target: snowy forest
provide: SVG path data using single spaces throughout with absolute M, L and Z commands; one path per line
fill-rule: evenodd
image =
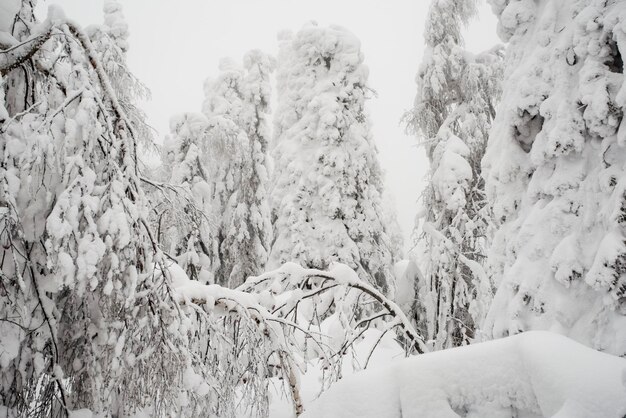
M 414 80 L 404 86 L 414 97 L 395 118 L 425 153 L 427 178 L 405 178 L 406 183 L 424 182 L 410 242 L 406 243 L 378 154 L 369 102 L 377 95 L 359 37 L 341 25 L 295 22 L 293 32 L 275 28 L 277 55 L 253 48 L 237 59 L 225 58 L 199 89 L 204 98 L 165 120 L 170 132 L 156 132 L 142 107 L 151 92 L 128 64 L 134 34 L 124 15 L 125 0 L 105 0 L 100 22 L 77 21 L 60 7 L 41 0 L 0 0 L 0 417 L 428 418 L 626 418 L 626 122 L 626 83 L 621 51 L 626 51 L 626 0 L 486 0 L 498 21 L 491 48 L 478 53 L 466 48 L 466 29 L 478 16 L 479 0 L 414 0 L 425 3 L 423 46 Z M 197 48 L 210 40 L 188 39 Z

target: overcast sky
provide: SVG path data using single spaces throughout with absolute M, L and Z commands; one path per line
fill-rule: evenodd
M 351 30 L 361 39 L 365 60 L 370 69 L 370 85 L 379 95 L 369 103 L 373 132 L 380 154 L 381 164 L 385 170 L 388 187 L 395 199 L 398 217 L 408 248 L 417 210 L 417 201 L 427 169 L 427 161 L 413 138 L 407 136 L 399 123 L 403 113 L 411 107 L 416 89 L 414 80 L 423 52 L 423 28 L 429 0 L 121 0 L 130 29 L 129 65 L 137 77 L 148 86 L 152 93 L 152 100 L 143 106 L 151 124 L 158 132 L 160 137 L 167 133 L 169 116 L 188 111 L 200 111 L 203 95 L 203 82 L 208 76 L 215 75 L 220 58 L 227 56 L 240 60 L 246 51 L 256 48 L 275 54 L 277 50 L 276 34 L 283 29 L 298 30 L 306 21 L 315 20 L 321 25 L 338 24 Z M 499 42 L 495 32 L 495 19 L 488 6 L 481 2 L 480 17 L 467 29 L 466 40 L 469 49 L 478 52 L 489 48 Z M 39 0 L 44 16 L 46 4 L 61 4 L 68 17 L 84 25 L 101 22 L 102 0 Z

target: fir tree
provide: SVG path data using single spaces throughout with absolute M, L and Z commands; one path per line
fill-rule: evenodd
M 221 72 L 216 79 L 207 81 L 205 88 L 206 98 L 202 109 L 211 122 L 208 131 L 209 146 L 213 154 L 209 176 L 213 191 L 213 213 L 218 220 L 215 233 L 215 273 L 217 282 L 232 287 L 240 285 L 247 277 L 262 273 L 267 260 L 271 235 L 271 226 L 267 199 L 269 174 L 268 169 L 268 126 L 269 102 L 271 93 L 270 76 L 273 69 L 273 59 L 255 49 L 244 56 L 244 69 L 229 60 L 223 60 L 220 68 Z
M 499 18 L 499 36 L 509 42 L 502 105 L 496 118 L 484 162 L 488 197 L 492 201 L 498 228 L 488 259 L 497 276 L 498 288 L 484 329 L 495 337 L 536 329 L 547 329 L 561 332 L 600 350 L 623 356 L 626 352 L 626 301 L 624 216 L 626 195 L 623 111 L 626 104 L 622 52 L 625 48 L 623 3 L 592 0 L 588 2 L 543 2 L 542 7 L 527 1 L 493 1 L 493 7 Z
M 166 137 L 162 151 L 162 165 L 161 170 L 166 183 L 162 184 L 151 182 L 153 186 L 157 186 L 157 192 L 153 193 L 153 210 L 156 217 L 154 222 L 161 245 L 169 252 L 192 279 L 207 283 L 213 283 L 211 256 L 213 252 L 211 245 L 216 222 L 211 213 L 212 201 L 208 171 L 210 160 L 207 139 L 208 120 L 201 114 L 187 113 L 172 117 L 170 121 L 170 134 Z
M 384 213 L 381 202 L 383 185 L 382 176 L 365 109 L 365 102 L 371 91 L 367 84 L 368 73 L 358 39 L 345 29 L 335 26 L 324 28 L 311 24 L 306 26 L 291 38 L 283 40 L 278 61 L 278 106 L 275 118 L 275 145 L 273 151 L 276 168 L 272 198 L 272 208 L 275 234 L 270 260 L 274 265 L 293 260 L 309 267 L 325 268 L 333 261 L 346 263 L 358 271 L 361 276 L 385 291 L 393 286 L 391 268 L 393 257 L 390 241 L 384 223 Z

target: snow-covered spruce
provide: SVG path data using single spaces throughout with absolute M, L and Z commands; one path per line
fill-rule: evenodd
M 462 26 L 476 14 L 475 0 L 433 0 L 426 19 L 425 39 L 427 48 L 417 78 L 418 89 L 413 110 L 406 115 L 409 129 L 415 132 L 426 151 L 431 164 L 429 183 L 421 197 L 422 210 L 420 216 L 422 227 L 418 243 L 421 250 L 420 264 L 424 273 L 425 282 L 416 284 L 418 296 L 411 314 L 422 331 L 439 348 L 465 344 L 474 337 L 476 326 L 484 317 L 492 295 L 491 285 L 483 268 L 486 240 L 490 223 L 490 209 L 485 197 L 480 162 L 484 154 L 489 128 L 495 113 L 495 103 L 499 98 L 502 60 L 499 48 L 476 55 L 463 49 Z
M 218 227 L 219 243 L 219 268 L 214 270 L 217 282 L 233 288 L 244 282 L 247 277 L 260 274 L 263 270 L 268 258 L 272 232 L 268 199 L 269 166 L 268 155 L 269 127 L 270 76 L 274 68 L 274 62 L 272 58 L 256 49 L 244 55 L 244 68 L 240 68 L 230 61 L 222 61 L 221 72 L 217 78 L 206 82 L 203 111 L 210 120 L 223 118 L 235 124 L 244 138 L 239 150 L 239 159 L 230 158 L 230 164 L 223 164 L 223 171 L 216 170 L 213 182 L 216 192 L 223 188 L 225 194 L 214 208 L 222 219 Z M 220 140 L 219 125 L 209 141 Z M 228 160 L 229 155 L 222 155 L 222 160 Z
M 440 351 L 397 362 L 383 369 L 361 372 L 338 383 L 309 407 L 303 416 L 307 418 L 459 418 L 509 417 L 514 416 L 532 418 L 622 418 L 626 412 L 626 386 L 624 382 L 626 360 L 592 350 L 560 335 L 537 331 L 521 334 L 503 339 Z
M 364 64 L 359 41 L 348 30 L 335 26 L 325 28 L 310 23 L 294 35 L 285 34 L 281 42 L 277 75 L 278 105 L 275 117 L 275 141 L 272 153 L 275 161 L 274 187 L 272 191 L 272 212 L 275 234 L 269 265 L 276 266 L 289 261 L 296 261 L 304 266 L 323 269 L 334 261 L 346 263 L 380 289 L 387 291 L 393 287 L 391 267 L 394 256 L 384 222 L 384 216 L 381 198 L 383 185 L 381 172 L 365 109 L 365 102 L 370 91 L 367 85 L 368 70 Z
M 626 176 L 624 171 L 626 132 L 622 119 L 626 98 L 622 53 L 626 45 L 626 10 L 622 2 L 543 0 L 539 2 L 523 1 L 491 1 L 500 19 L 499 32 L 508 45 L 503 97 L 491 134 L 483 165 L 487 180 L 486 190 L 493 205 L 498 230 L 488 259 L 500 283 L 484 329 L 494 337 L 541 329 L 563 333 L 594 348 L 619 355 L 626 355 L 626 223 Z
M 170 119 L 170 133 L 165 139 L 162 149 L 162 165 L 159 169 L 163 182 L 144 178 L 145 183 L 152 186 L 152 219 L 157 238 L 163 249 L 173 256 L 191 278 L 205 282 L 213 282 L 211 255 L 218 251 L 213 251 L 213 239 L 217 222 L 211 211 L 213 201 L 211 192 L 208 168 L 211 164 L 211 154 L 209 150 L 207 131 L 209 124 L 204 115 L 197 113 L 187 113 L 174 116 Z M 229 125 L 236 138 L 236 127 Z
M 272 233 L 268 202 L 268 119 L 270 90 L 269 79 L 273 66 L 273 59 L 255 49 L 244 56 L 244 69 L 228 59 L 221 60 L 219 76 L 205 82 L 205 100 L 203 106 L 203 114 L 187 113 L 172 117 L 170 124 L 170 135 L 166 138 L 162 153 L 162 172 L 165 183 L 147 182 L 160 190 L 160 202 L 155 210 L 160 239 L 192 278 L 207 283 L 216 283 L 233 288 L 242 283 L 247 277 L 260 274 L 265 267 Z M 186 202 L 182 207 L 174 201 Z

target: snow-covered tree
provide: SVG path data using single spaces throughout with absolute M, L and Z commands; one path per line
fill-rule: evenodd
M 425 283 L 416 284 L 418 295 L 413 314 L 417 319 L 422 332 L 434 341 L 437 348 L 461 345 L 474 337 L 475 323 L 484 317 L 490 294 L 490 287 L 482 266 L 485 255 L 485 239 L 490 221 L 489 207 L 485 198 L 480 163 L 485 150 L 489 128 L 495 113 L 495 102 L 498 98 L 501 73 L 501 55 L 498 48 L 475 56 L 463 48 L 462 28 L 476 13 L 475 0 L 433 0 L 427 16 L 425 33 L 426 49 L 417 77 L 418 90 L 413 110 L 407 114 L 408 128 L 415 132 L 426 150 L 430 163 L 429 183 L 421 197 L 422 210 L 418 218 L 421 222 L 421 234 L 418 242 L 422 252 L 420 261 L 424 274 Z
M 626 103 L 622 58 L 626 42 L 626 10 L 623 3 L 593 0 L 584 2 L 492 1 L 492 6 L 499 18 L 499 35 L 508 43 L 503 98 L 493 128 L 484 162 L 488 196 L 494 203 L 493 211 L 499 226 L 489 257 L 499 284 L 485 327 L 494 337 L 536 329 L 548 329 L 566 334 L 595 348 L 622 356 L 626 354 L 626 245 L 624 223 L 626 219 L 625 130 L 623 114 Z
M 162 170 L 165 183 L 150 182 L 160 191 L 161 199 L 155 214 L 159 232 L 164 230 L 160 225 L 167 225 L 168 233 L 160 237 L 190 277 L 206 283 L 216 283 L 234 288 L 248 277 L 262 273 L 267 260 L 271 231 L 267 191 L 268 175 L 268 122 L 270 87 L 270 76 L 273 69 L 273 59 L 255 49 L 244 56 L 244 68 L 239 67 L 230 59 L 221 60 L 219 76 L 205 82 L 205 100 L 203 104 L 203 114 L 186 113 L 172 118 L 170 135 L 166 139 L 162 154 Z M 182 207 L 171 204 L 180 198 L 187 203 Z
M 229 60 L 222 60 L 219 77 L 205 83 L 205 99 L 203 111 L 209 120 L 208 145 L 213 155 L 209 175 L 210 184 L 213 190 L 213 212 L 218 221 L 215 233 L 216 259 L 214 271 L 217 282 L 232 287 L 238 286 L 248 277 L 262 272 L 268 257 L 271 234 L 271 227 L 268 202 L 268 119 L 271 90 L 270 85 L 270 76 L 273 69 L 273 59 L 255 49 L 244 56 L 244 69 Z
M 402 229 L 399 223 L 396 210 L 397 202 L 394 196 L 388 187 L 386 187 L 382 195 L 382 202 L 384 214 L 383 223 L 386 228 L 390 243 L 391 252 L 394 257 L 394 263 L 403 258 L 405 253 L 404 248 L 404 238 L 402 233 Z
M 104 25 L 106 28 L 109 39 L 113 42 L 122 53 L 128 52 L 129 47 L 128 41 L 129 35 L 128 24 L 126 23 L 121 4 L 116 0 L 106 0 L 104 3 Z
M 123 12 L 123 8 L 118 0 L 105 0 L 103 9 L 104 21 L 102 25 L 90 25 L 84 29 L 91 41 L 97 56 L 112 86 L 116 91 L 118 103 L 125 112 L 138 135 L 139 141 L 138 146 L 149 149 L 154 148 L 153 139 L 153 129 L 148 126 L 145 121 L 145 114 L 136 104 L 137 99 L 145 99 L 150 97 L 148 89 L 138 80 L 128 68 L 127 61 L 129 30 Z
M 3 43 L 12 44 L 0 54 L 0 74 L 11 82 L 3 85 L 1 136 L 0 197 L 2 236 L 0 319 L 0 402 L 11 415 L 65 415 L 69 410 L 87 407 L 99 414 L 129 414 L 134 409 L 151 404 L 158 410 L 175 402 L 179 391 L 175 379 L 168 379 L 171 370 L 184 366 L 184 336 L 176 326 L 169 327 L 178 312 L 170 300 L 168 283 L 154 273 L 160 262 L 160 253 L 145 220 L 147 206 L 139 183 L 136 148 L 139 138 L 118 99 L 118 90 L 112 86 L 88 34 L 53 7 L 46 21 L 38 25 L 32 15 L 33 0 L 19 3 L 17 23 L 0 34 Z M 145 385 L 145 375 L 160 377 Z M 154 399 L 162 399 L 163 405 L 154 404 Z
M 216 221 L 211 212 L 212 199 L 209 182 L 208 167 L 210 160 L 206 133 L 209 123 L 202 114 L 187 113 L 171 117 L 170 134 L 165 139 L 162 149 L 162 163 L 161 172 L 164 178 L 162 183 L 156 181 L 144 180 L 153 187 L 152 218 L 157 238 L 160 243 L 186 272 L 190 278 L 206 283 L 213 282 L 211 257 L 215 252 L 212 246 Z
M 271 94 L 270 77 L 274 64 L 272 58 L 255 49 L 244 56 L 245 73 L 240 80 L 241 111 L 238 117 L 230 116 L 247 135 L 247 144 L 242 149 L 243 154 L 239 183 L 232 199 L 230 211 L 227 222 L 224 227 L 224 240 L 221 246 L 221 253 L 225 264 L 224 281 L 232 288 L 244 282 L 247 277 L 260 274 L 263 270 L 267 261 L 272 232 L 268 199 L 269 166 L 268 162 L 269 116 L 269 103 Z
M 154 208 L 153 221 L 159 235 L 159 240 L 183 268 L 191 278 L 206 283 L 228 284 L 228 260 L 224 255 L 225 227 L 230 224 L 233 210 L 237 203 L 237 194 L 244 175 L 251 175 L 245 170 L 249 157 L 247 136 L 234 122 L 220 115 L 208 118 L 198 113 L 187 113 L 171 117 L 170 133 L 165 139 L 162 151 L 162 165 L 160 169 L 164 182 L 145 180 L 156 189 L 155 196 L 158 202 Z
M 384 213 L 381 201 L 383 181 L 365 107 L 367 96 L 370 92 L 367 83 L 368 72 L 358 39 L 347 30 L 336 26 L 324 28 L 309 23 L 292 37 L 288 35 L 283 39 L 279 56 L 277 77 L 278 105 L 275 120 L 273 156 L 275 161 L 274 187 L 272 193 L 272 211 L 275 235 L 269 262 L 274 266 L 287 261 L 295 261 L 305 266 L 323 269 L 334 261 L 348 264 L 380 289 L 386 291 L 393 287 L 391 268 L 394 258 L 384 222 Z

